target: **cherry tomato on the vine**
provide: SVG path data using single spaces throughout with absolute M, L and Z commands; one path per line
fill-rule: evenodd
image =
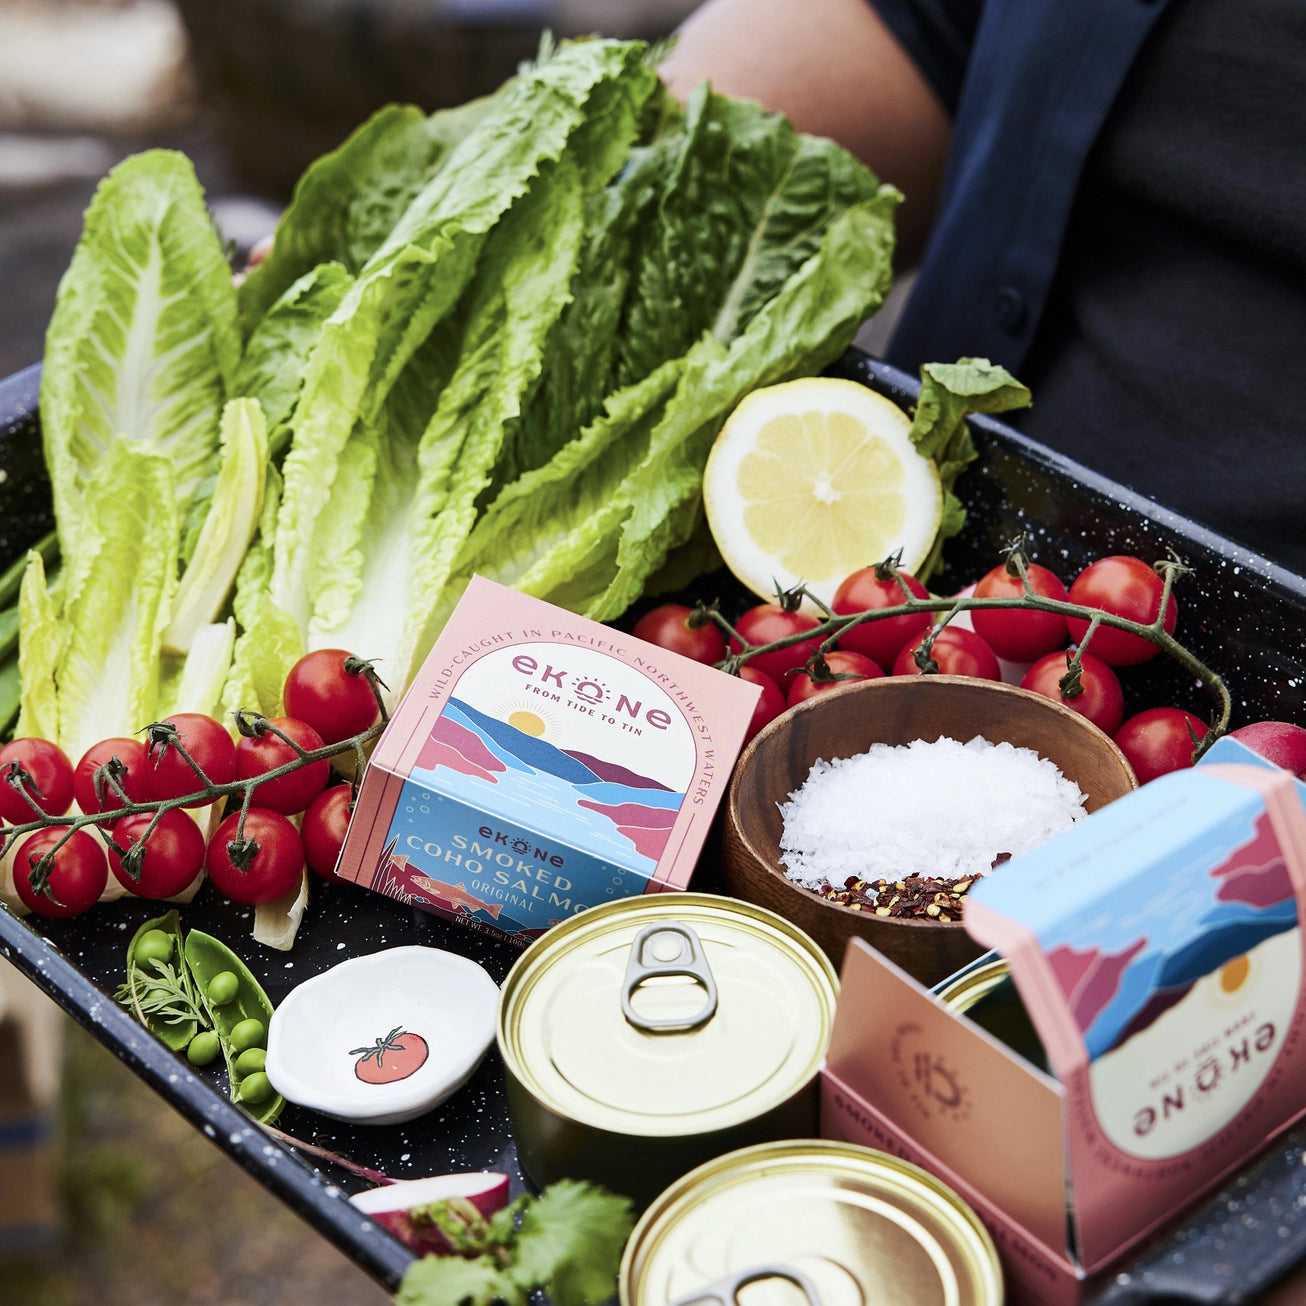
M 110 815 L 124 805 L 111 783 L 104 783 L 102 799 L 96 795 L 94 777 L 97 769 L 117 757 L 126 770 L 119 783 L 131 802 L 149 801 L 146 747 L 139 739 L 129 737 L 113 737 L 94 744 L 83 754 L 74 771 L 74 794 L 77 805 L 84 814 L 93 814 L 102 811 Z
M 16 825 L 40 819 L 40 815 L 24 797 L 25 792 L 47 816 L 61 816 L 69 809 L 74 797 L 73 768 L 69 758 L 57 744 L 39 737 L 18 738 L 0 748 L 0 817 Z M 16 771 L 19 766 L 28 778 L 22 780 Z M 21 784 L 22 792 L 16 787 L 15 780 Z
M 765 645 L 818 627 L 818 621 L 806 613 L 785 611 L 779 604 L 767 603 L 749 608 L 734 625 L 742 639 L 752 646 Z M 792 646 L 753 656 L 746 664 L 769 675 L 783 690 L 792 678 L 788 673 L 799 671 L 813 654 L 820 643 L 820 639 L 799 641 Z M 731 653 L 739 652 L 743 646 L 733 638 L 728 642 Z
M 882 668 L 891 667 L 902 647 L 928 630 L 935 620 L 931 612 L 921 612 L 865 622 L 848 628 L 839 637 L 839 647 L 864 654 Z M 830 605 L 838 616 L 899 605 L 905 601 L 901 586 L 891 577 L 880 579 L 875 566 L 868 566 L 849 575 L 838 587 Z M 899 571 L 898 575 L 915 598 L 929 598 L 926 587 L 909 573 Z
M 1067 619 L 1056 613 L 1011 609 L 985 609 L 975 608 L 970 614 L 975 631 L 982 636 L 998 656 L 1016 662 L 1029 662 L 1065 646 L 1068 640 Z M 1025 591 L 1021 577 L 1011 575 L 1004 564 L 993 568 L 975 585 L 975 598 L 1013 598 L 1023 596 Z M 1026 563 L 1026 571 L 1031 589 L 1039 596 L 1065 601 L 1068 597 L 1066 587 L 1054 573 L 1038 564 Z
M 990 680 L 1000 680 L 1001 674 L 996 655 L 985 641 L 973 631 L 960 626 L 948 625 L 939 632 L 931 647 L 930 656 L 937 665 L 939 674 L 967 676 Z M 915 652 L 928 636 L 928 631 L 907 642 L 899 653 L 894 663 L 891 674 L 896 676 L 922 674 L 915 660 Z
M 150 812 L 135 813 L 122 818 L 114 825 L 112 841 L 127 851 L 145 839 L 139 879 L 134 879 L 124 866 L 122 857 L 111 847 L 108 851 L 109 866 L 115 878 L 132 893 L 147 899 L 165 899 L 180 893 L 192 883 L 203 867 L 205 859 L 205 841 L 197 823 L 177 807 L 163 812 L 154 831 L 145 837 L 154 815 Z
M 326 789 L 314 799 L 304 814 L 300 830 L 307 866 L 325 880 L 338 880 L 335 868 L 345 837 L 353 805 L 352 789 L 348 784 L 338 784 Z
M 745 735 L 744 743 L 748 742 L 768 724 L 785 712 L 787 706 L 784 693 L 771 677 L 757 668 L 750 662 L 738 669 L 740 678 L 758 686 L 762 690 Z
M 1193 766 L 1194 736 L 1198 741 L 1206 735 L 1209 725 L 1193 714 L 1175 707 L 1157 707 L 1144 710 L 1124 721 L 1115 732 L 1113 738 L 1130 763 L 1140 785 L 1169 772 Z
M 330 761 L 323 758 L 288 772 L 281 777 L 256 785 L 251 801 L 258 806 L 286 815 L 301 813 L 325 787 L 330 775 Z M 236 746 L 237 775 L 240 780 L 253 779 L 295 760 L 299 756 L 292 746 L 269 730 L 257 737 L 241 737 Z M 324 741 L 313 727 L 294 717 L 269 718 L 269 725 L 280 730 L 308 753 L 324 747 Z
M 1068 697 L 1062 694 L 1059 683 L 1067 673 L 1071 654 L 1065 650 L 1046 655 L 1032 664 L 1020 682 L 1021 687 L 1041 694 L 1083 715 L 1109 735 L 1113 735 L 1123 719 L 1124 698 L 1119 680 L 1108 665 L 1091 654 L 1082 654 L 1080 669 L 1080 694 Z
M 836 649 L 825 655 L 825 661 L 832 675 L 847 677 L 843 679 L 814 680 L 809 670 L 803 670 L 793 677 L 787 697 L 787 706 L 792 707 L 823 692 L 860 680 L 867 680 L 883 677 L 885 673 L 881 667 L 868 657 L 853 651 Z
M 178 741 L 213 785 L 229 784 L 236 776 L 236 745 L 228 730 L 212 716 L 195 713 L 176 713 L 166 719 L 176 729 Z M 165 800 L 199 792 L 203 787 L 202 781 L 174 744 L 149 742 L 147 746 L 146 790 L 150 800 Z M 211 799 L 202 797 L 185 805 L 192 807 L 205 806 Z
M 108 868 L 104 850 L 94 836 L 85 830 L 75 830 L 54 854 L 54 863 L 43 891 L 33 889 L 31 878 L 44 855 L 53 849 L 68 832 L 64 827 L 51 826 L 37 831 L 26 837 L 16 851 L 13 869 L 15 887 L 21 900 L 32 912 L 46 917 L 65 918 L 82 914 L 98 901 L 108 881 Z
M 240 812 L 233 812 L 222 821 L 209 843 L 205 864 L 214 885 L 226 898 L 243 905 L 256 905 L 280 898 L 296 886 L 305 863 L 303 844 L 299 833 L 285 816 L 265 808 L 251 807 L 246 814 L 242 836 L 258 845 L 249 868 L 242 871 L 233 860 L 229 844 L 236 839 Z
M 341 649 L 322 649 L 305 654 L 289 671 L 283 690 L 283 698 L 286 715 L 304 722 L 315 729 L 325 744 L 333 744 L 363 733 L 379 719 L 380 709 L 368 678 L 361 671 L 349 672 L 345 664 L 354 656 Z
M 725 638 L 719 627 L 711 621 L 695 626 L 689 623 L 695 609 L 682 604 L 668 603 L 655 607 L 640 617 L 631 630 L 634 636 L 660 647 L 708 665 L 718 663 L 725 655 Z
M 1113 555 L 1096 560 L 1073 580 L 1068 599 L 1073 603 L 1101 610 L 1143 624 L 1154 623 L 1160 611 L 1163 582 L 1161 576 L 1137 556 Z M 1160 650 L 1150 641 L 1125 631 L 1100 625 L 1088 647 L 1092 655 L 1112 666 L 1132 665 L 1151 659 Z M 1070 617 L 1067 622 L 1071 640 L 1081 642 L 1089 624 L 1088 620 Z M 1177 619 L 1177 604 L 1171 593 L 1162 626 L 1167 633 L 1173 632 Z

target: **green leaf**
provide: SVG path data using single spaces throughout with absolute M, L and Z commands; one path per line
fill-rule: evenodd
M 631 1201 L 584 1182 L 560 1180 L 546 1188 L 538 1199 L 524 1209 L 515 1247 L 516 1263 L 509 1272 L 512 1280 L 523 1293 L 542 1286 L 553 1306 L 597 1306 L 614 1294 L 622 1250 L 635 1222 Z
M 941 525 L 929 555 L 916 571 L 922 581 L 931 576 L 941 562 L 943 542 L 960 531 L 965 521 L 965 510 L 953 487 L 959 474 L 978 456 L 965 418 L 971 413 L 998 413 L 1026 407 L 1031 403 L 1030 391 L 1005 369 L 982 358 L 964 358 L 953 364 L 929 363 L 921 367 L 921 386 L 909 435 L 918 450 L 937 464 L 944 495 Z
M 9 738 L 9 728 L 17 717 L 21 700 L 21 682 L 17 655 L 15 651 L 0 661 L 0 735 Z
M 16 734 L 23 737 L 38 736 L 57 741 L 59 737 L 59 708 L 55 676 L 69 633 L 61 617 L 60 607 L 47 588 L 44 559 L 38 551 L 30 550 L 19 596 L 20 637 L 18 662 L 21 688 L 20 711 Z
M 164 648 L 174 653 L 188 654 L 199 629 L 214 622 L 224 606 L 256 528 L 262 506 L 268 456 L 266 424 L 257 399 L 235 399 L 226 404 L 222 415 L 220 463 L 212 499 L 194 551 L 173 598 L 170 620 L 163 639 Z
M 294 282 L 265 313 L 247 343 L 235 384 L 235 393 L 258 400 L 267 420 L 270 454 L 279 465 L 290 439 L 290 422 L 301 391 L 306 364 L 327 319 L 335 312 L 354 279 L 339 263 L 323 263 Z
M 468 1260 L 462 1257 L 427 1255 L 408 1265 L 395 1300 L 396 1306 L 488 1306 L 501 1301 L 507 1306 L 527 1306 L 527 1296 L 506 1282 L 488 1255 Z
M 81 550 L 64 575 L 66 600 L 61 621 L 68 638 L 54 674 L 58 693 L 58 741 L 70 757 L 80 757 L 92 743 L 114 736 L 130 734 L 157 718 L 161 642 L 176 584 L 179 531 L 172 462 L 160 451 L 115 437 L 86 497 Z
M 341 146 L 312 163 L 297 182 L 290 205 L 280 219 L 270 255 L 247 276 L 239 291 L 240 309 L 248 332 L 258 327 L 272 307 L 292 285 L 322 264 L 335 263 L 356 275 L 384 241 L 408 205 L 446 163 L 451 152 L 493 108 L 495 97 L 485 97 L 428 115 L 415 106 L 392 104 L 381 108 L 351 134 Z
M 217 447 L 219 413 L 236 371 L 241 346 L 231 274 L 189 160 L 173 151 L 153 150 L 127 158 L 100 185 L 86 214 L 83 233 L 61 283 L 47 336 L 40 397 L 43 433 L 64 560 L 72 556 L 84 516 L 82 498 L 103 466 L 115 437 L 166 454 L 174 468 L 174 499 L 182 512 L 211 470 Z
M 642 43 L 595 40 L 565 44 L 551 58 L 513 80 L 432 181 L 417 195 L 363 272 L 365 278 L 390 269 L 383 325 L 375 356 L 367 414 L 374 415 L 401 371 L 430 331 L 453 307 L 474 274 L 487 235 L 546 165 L 569 155 L 586 174 L 587 185 L 604 185 L 624 162 L 638 127 L 640 111 L 656 83 L 656 75 L 641 65 Z

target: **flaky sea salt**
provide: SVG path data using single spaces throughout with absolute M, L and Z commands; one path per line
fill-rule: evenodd
M 1032 750 L 976 737 L 965 743 L 948 738 L 899 746 L 875 744 L 865 753 L 844 759 L 818 760 L 804 783 L 779 805 L 784 824 L 780 846 L 786 877 L 812 890 L 843 885 L 848 877 L 896 880 L 914 874 L 955 880 L 989 872 L 999 854 L 1018 855 L 1065 829 L 1085 814 L 1083 792 L 1054 765 Z

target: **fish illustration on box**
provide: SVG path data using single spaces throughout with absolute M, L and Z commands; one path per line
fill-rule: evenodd
M 757 690 L 746 682 L 478 577 L 473 580 L 382 737 L 366 771 L 337 873 L 401 900 L 523 944 L 588 906 L 654 889 L 686 887 L 751 718 Z

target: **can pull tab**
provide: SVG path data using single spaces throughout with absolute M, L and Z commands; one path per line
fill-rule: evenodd
M 715 1281 L 668 1304 L 668 1306 L 709 1306 L 714 1303 L 724 1306 L 737 1306 L 738 1293 L 746 1286 L 762 1280 L 781 1279 L 792 1283 L 802 1292 L 810 1306 L 823 1306 L 814 1283 L 796 1267 L 780 1263 L 755 1266 Z
M 666 921 L 648 925 L 642 929 L 633 942 L 621 993 L 622 1011 L 627 1021 L 636 1028 L 649 1033 L 687 1031 L 703 1025 L 715 1015 L 718 1000 L 716 984 L 707 963 L 702 945 L 695 931 L 681 922 Z M 698 1012 L 689 1016 L 658 1017 L 642 1015 L 634 1010 L 632 999 L 637 988 L 647 980 L 671 976 L 685 976 L 695 979 L 705 991 L 704 1005 Z

